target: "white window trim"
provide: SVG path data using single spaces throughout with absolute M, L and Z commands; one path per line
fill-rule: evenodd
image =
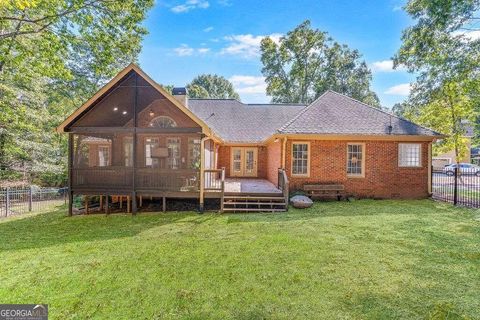
M 366 148 L 365 143 L 361 143 L 349 142 L 346 147 L 346 167 L 347 177 L 350 178 L 365 178 L 365 172 L 366 152 Z M 361 167 L 362 173 L 360 174 L 354 174 L 348 173 L 348 146 L 350 145 L 361 145 L 362 147 L 362 162 Z
M 397 149 L 397 161 L 398 167 L 403 168 L 421 168 L 422 166 L 422 143 L 398 143 Z M 418 145 L 419 147 L 419 156 L 418 165 L 402 165 L 401 162 L 401 154 L 400 156 L 401 145 Z
M 310 161 L 312 154 L 311 145 L 309 141 L 292 141 L 291 146 L 291 150 L 290 154 L 291 160 L 291 176 L 294 177 L 301 177 L 306 178 L 310 177 Z M 307 162 L 307 173 L 305 174 L 294 174 L 293 171 L 293 165 L 294 161 L 293 152 L 293 146 L 296 144 L 306 144 L 307 146 L 308 153 Z

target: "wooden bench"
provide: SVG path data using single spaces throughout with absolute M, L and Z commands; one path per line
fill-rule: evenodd
M 343 198 L 345 198 L 345 190 L 344 185 L 336 184 L 323 185 L 321 184 L 314 185 L 304 185 L 303 188 L 304 190 L 310 198 L 317 199 L 332 198 L 336 198 L 339 202 Z

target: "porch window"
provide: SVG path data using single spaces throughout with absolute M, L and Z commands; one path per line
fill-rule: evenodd
M 171 118 L 167 116 L 160 116 L 151 120 L 149 125 L 150 127 L 159 128 L 170 128 L 177 127 L 177 125 L 175 121 Z
M 125 137 L 123 141 L 124 161 L 125 166 L 128 167 L 132 167 L 133 165 L 133 137 Z
M 398 163 L 400 167 L 421 167 L 421 144 L 415 143 L 399 143 L 398 148 Z
M 110 147 L 108 146 L 98 146 L 98 166 L 101 167 L 105 167 L 110 165 Z
M 155 157 L 151 157 L 153 156 L 153 150 L 158 148 L 159 146 L 159 139 L 157 138 L 146 138 L 145 141 L 145 163 L 146 167 L 158 168 L 159 166 L 159 158 Z
M 292 143 L 292 175 L 305 176 L 309 176 L 309 151 L 310 147 L 309 143 Z
M 201 140 L 197 138 L 189 138 L 188 143 L 188 165 L 190 169 L 196 169 L 200 168 L 201 148 Z
M 180 145 L 181 146 L 180 142 L 180 138 L 168 138 L 167 140 L 168 156 L 167 161 L 167 165 L 168 169 L 179 169 L 180 167 L 181 153 Z
M 365 147 L 363 143 L 348 143 L 347 146 L 347 176 L 356 177 L 364 177 L 364 165 L 365 164 L 364 157 L 364 151 Z

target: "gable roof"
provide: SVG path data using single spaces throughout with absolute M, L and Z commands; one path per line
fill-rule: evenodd
M 140 76 L 175 106 L 183 112 L 202 128 L 207 133 L 211 133 L 207 124 L 191 111 L 153 80 L 141 69 L 135 64 L 131 63 L 121 71 L 110 81 L 104 86 L 93 96 L 80 107 L 77 109 L 55 129 L 58 132 L 65 132 L 65 128 L 73 123 L 91 107 L 97 103 L 105 94 L 128 74 L 132 71 L 136 72 Z
M 284 134 L 326 134 L 349 135 L 353 134 L 360 135 L 406 135 L 429 136 L 436 136 L 440 137 L 441 135 L 431 130 L 373 107 L 342 94 L 329 90 L 280 128 L 278 132 Z
M 259 143 L 263 142 L 276 133 L 279 128 L 305 108 L 305 105 L 287 104 L 245 104 L 233 99 L 189 99 L 188 106 L 195 114 L 208 124 L 208 126 L 226 142 L 233 143 Z

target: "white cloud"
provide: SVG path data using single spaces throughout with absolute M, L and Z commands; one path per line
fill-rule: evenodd
M 179 56 L 190 56 L 194 53 L 195 49 L 192 48 L 185 44 L 182 44 L 181 46 L 174 49 L 174 52 Z
M 191 10 L 199 8 L 201 9 L 205 9 L 209 7 L 210 5 L 208 1 L 204 0 L 187 0 L 185 3 L 175 6 L 171 8 L 171 11 L 175 13 L 185 13 Z
M 210 48 L 203 47 L 201 48 L 195 49 L 197 48 L 193 48 L 186 44 L 182 44 L 181 46 L 173 49 L 174 52 L 179 56 L 190 56 L 196 54 L 196 53 L 201 54 L 205 54 L 209 52 L 210 50 Z
M 265 82 L 265 77 L 259 76 L 238 75 L 234 75 L 228 79 L 233 85 L 236 91 L 241 94 L 265 94 L 267 85 Z
M 404 96 L 408 96 L 410 92 L 411 88 L 411 87 L 410 83 L 403 83 L 405 84 L 401 84 L 393 86 L 387 89 L 384 93 L 390 95 Z
M 258 57 L 260 54 L 260 43 L 263 38 L 267 36 L 261 35 L 255 36 L 251 34 L 242 34 L 240 35 L 234 35 L 223 38 L 229 42 L 229 43 L 226 47 L 221 50 L 221 54 L 236 55 L 245 58 L 249 58 Z M 280 37 L 283 35 L 275 33 L 276 34 L 267 35 L 274 41 L 278 44 Z
M 205 32 L 209 32 L 213 30 L 214 28 L 211 26 L 207 27 L 202 30 Z
M 405 71 L 406 69 L 405 67 L 401 66 L 399 66 L 395 69 L 393 69 L 393 61 L 391 60 L 385 60 L 381 61 L 373 62 L 370 66 L 373 72 L 390 72 Z
M 465 30 L 463 31 L 456 31 L 451 34 L 454 36 L 463 36 L 468 41 L 474 41 L 480 39 L 480 30 Z

